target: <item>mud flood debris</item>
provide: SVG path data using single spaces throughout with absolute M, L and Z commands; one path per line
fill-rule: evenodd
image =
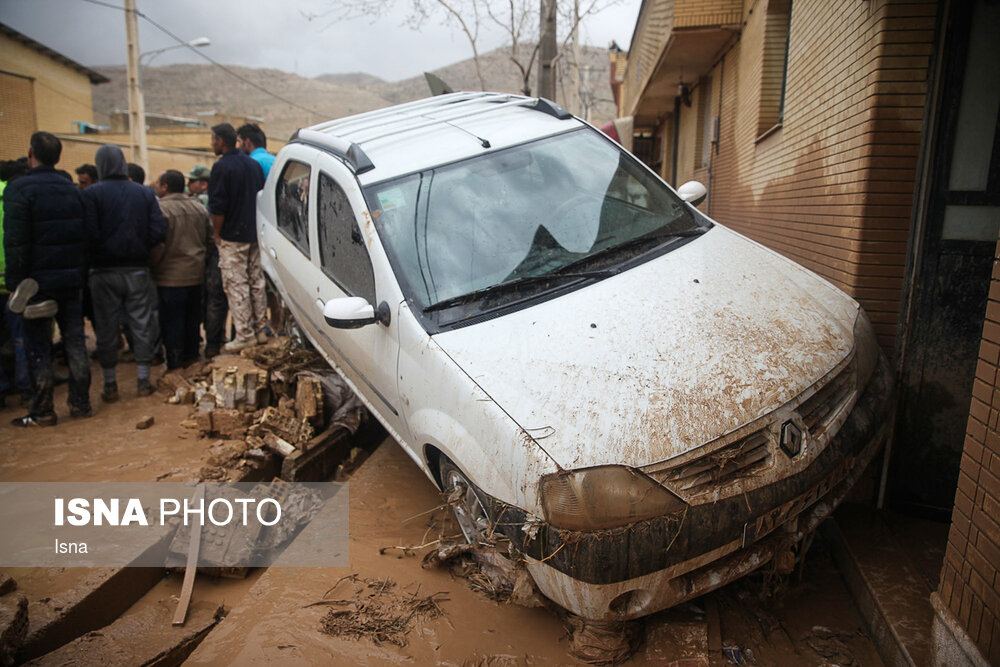
M 28 620 L 28 601 L 26 597 L 17 593 L 17 582 L 8 575 L 0 574 L 0 666 L 5 667 L 15 664 L 15 657 L 27 637 L 29 625 Z
M 236 481 L 266 477 L 266 470 L 283 470 L 282 461 L 328 445 L 341 433 L 353 434 L 370 419 L 362 403 L 316 352 L 300 348 L 289 338 L 276 337 L 264 345 L 248 348 L 238 356 L 222 356 L 165 374 L 159 382 L 159 389 L 168 394 L 167 403 L 191 405 L 191 412 L 181 425 L 196 432 L 200 438 L 213 439 L 208 448 L 207 464 L 199 472 L 200 481 Z M 300 480 L 293 464 L 285 477 Z
M 571 613 L 549 601 L 541 594 L 527 570 L 525 558 L 497 533 L 493 532 L 474 543 L 465 542 L 451 518 L 450 507 L 458 500 L 459 494 L 442 493 L 442 504 L 409 518 L 427 517 L 425 537 L 437 532 L 437 539 L 414 546 L 395 545 L 379 548 L 380 555 L 394 555 L 399 558 L 414 557 L 422 550 L 426 549 L 420 563 L 424 569 L 447 569 L 452 576 L 466 580 L 470 588 L 500 604 L 514 604 L 525 607 L 542 607 L 559 619 L 565 629 L 570 642 L 568 653 L 583 663 L 597 665 L 618 664 L 627 660 L 637 651 L 644 638 L 644 625 L 642 621 L 616 622 L 601 622 L 584 619 Z
M 441 592 L 421 596 L 419 590 L 408 592 L 401 589 L 391 578 L 379 579 L 362 579 L 354 574 L 340 580 L 326 595 L 334 594 L 346 581 L 353 589 L 350 597 L 341 599 L 324 599 L 306 606 L 332 606 L 320 621 L 320 631 L 331 636 L 367 640 L 378 645 L 387 644 L 404 647 L 408 644 L 407 636 L 418 621 L 434 619 L 446 615 L 438 603 L 449 599 Z

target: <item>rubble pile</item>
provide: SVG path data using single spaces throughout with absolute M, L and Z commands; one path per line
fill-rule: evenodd
M 207 465 L 200 470 L 200 481 L 236 481 L 248 479 L 272 467 L 276 457 L 284 458 L 318 445 L 326 434 L 342 427 L 354 433 L 365 418 L 365 408 L 337 374 L 331 370 L 317 353 L 297 347 L 289 338 L 275 338 L 267 344 L 246 349 L 241 356 L 222 356 L 165 374 L 159 381 L 159 388 L 168 394 L 168 403 L 191 405 L 193 410 L 181 426 L 197 431 L 200 437 L 215 439 L 208 447 Z

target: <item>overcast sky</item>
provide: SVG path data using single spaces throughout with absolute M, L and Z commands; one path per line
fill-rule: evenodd
M 341 23 L 327 18 L 308 19 L 331 8 L 328 0 L 137 0 L 138 10 L 186 41 L 205 36 L 213 42 L 202 50 L 221 63 L 274 68 L 310 77 L 325 73 L 366 72 L 390 81 L 406 78 L 471 57 L 469 43 L 456 27 L 443 25 L 439 17 L 430 18 L 418 33 L 405 25 L 406 8 L 413 0 L 399 0 L 393 12 L 378 20 L 363 18 Z M 122 9 L 103 5 L 123 6 L 122 0 L 0 0 L 0 21 L 86 66 L 125 64 L 125 29 Z M 613 39 L 627 49 L 641 0 L 622 0 L 619 4 L 585 20 L 581 34 L 583 43 L 604 47 Z M 143 53 L 177 43 L 145 20 L 139 18 L 140 48 Z M 204 61 L 183 48 L 166 52 L 152 60 L 153 65 Z M 498 30 L 483 33 L 478 46 L 482 53 L 507 43 Z

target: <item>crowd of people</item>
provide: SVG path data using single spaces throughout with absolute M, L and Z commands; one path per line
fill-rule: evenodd
M 3 305 L 3 344 L 11 350 L 10 368 L 0 364 L 0 401 L 19 393 L 28 413 L 12 421 L 17 426 L 52 426 L 58 422 L 53 403 L 53 387 L 61 379 L 69 381 L 69 416 L 81 419 L 93 415 L 90 399 L 91 359 L 86 349 L 85 320 L 90 321 L 97 342 L 96 356 L 103 377 L 102 401 L 110 403 L 120 399 L 115 366 L 126 340 L 137 367 L 136 395 L 152 394 L 151 367 L 163 359 L 170 370 L 225 352 L 235 352 L 268 339 L 267 298 L 256 234 L 256 198 L 275 159 L 266 150 L 266 135 L 251 122 L 236 129 L 224 122 L 211 128 L 211 146 L 219 158 L 211 168 L 200 165 L 187 174 L 171 169 L 159 174 L 148 187 L 141 166 L 127 162 L 121 148 L 109 143 L 97 149 L 93 163 L 76 167 L 76 183 L 68 172 L 56 169 L 63 149 L 59 138 L 45 131 L 32 134 L 27 158 L 0 163 L 0 197 L 3 201 L 0 222 L 0 301 Z M 55 326 L 69 375 L 62 379 L 54 370 Z M 225 342 L 227 313 L 231 315 L 235 336 Z

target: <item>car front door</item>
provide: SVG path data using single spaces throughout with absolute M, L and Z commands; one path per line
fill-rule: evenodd
M 402 298 L 381 248 L 378 244 L 360 188 L 352 172 L 335 157 L 318 153 L 313 164 L 311 234 L 315 249 L 309 269 L 311 275 L 308 284 L 314 288 L 307 320 L 311 336 L 324 354 L 373 410 L 379 414 L 392 435 L 401 443 L 410 439 L 402 412 L 396 378 L 397 362 L 399 353 L 397 311 Z M 323 316 L 324 305 L 333 298 L 362 297 L 375 307 L 386 301 L 392 314 L 389 324 L 372 324 L 356 329 L 338 329 L 327 324 Z

